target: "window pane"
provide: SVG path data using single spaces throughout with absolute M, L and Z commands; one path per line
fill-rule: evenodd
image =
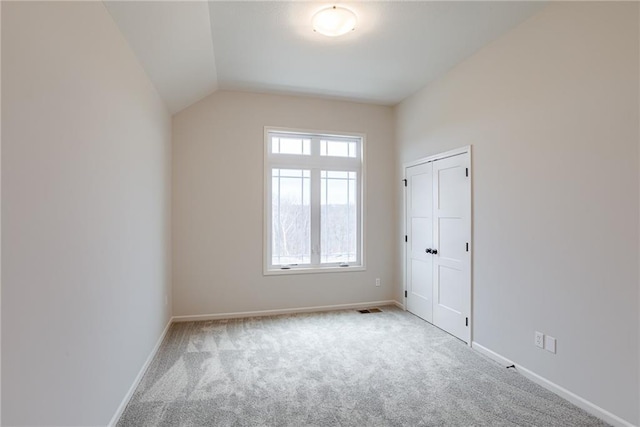
M 357 172 L 333 171 L 321 171 L 321 263 L 351 263 L 357 261 L 357 243 L 358 239 L 357 226 L 357 193 L 356 188 Z
M 356 142 L 352 141 L 332 140 L 320 140 L 320 154 L 323 156 L 347 157 L 357 158 L 357 146 Z
M 279 154 L 289 154 L 306 155 L 310 155 L 311 151 L 310 149 L 311 143 L 311 139 L 300 138 L 290 137 L 292 138 L 282 137 L 272 137 L 272 153 Z
M 310 170 L 278 169 L 273 168 L 272 174 L 272 265 L 309 264 L 311 251 L 310 236 Z

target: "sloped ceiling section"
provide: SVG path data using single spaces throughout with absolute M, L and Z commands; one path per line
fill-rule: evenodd
M 125 37 L 172 114 L 180 111 L 217 89 L 217 79 L 214 53 L 211 35 L 208 2 L 202 1 L 186 1 L 182 2 L 164 1 L 105 1 L 104 4 Z
M 438 77 L 494 39 L 531 16 L 546 4 L 541 1 L 520 2 L 450 1 L 370 1 L 339 3 L 355 12 L 358 17 L 356 30 L 340 38 L 328 38 L 312 31 L 311 20 L 315 12 L 333 4 L 310 1 L 104 1 L 107 8 L 173 114 L 218 89 L 224 89 L 310 95 L 389 105 L 394 105 Z

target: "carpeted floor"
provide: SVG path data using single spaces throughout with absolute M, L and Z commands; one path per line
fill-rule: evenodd
M 465 344 L 409 313 L 393 307 L 384 307 L 381 313 L 361 314 L 354 310 L 229 320 L 179 323 L 173 325 L 120 420 L 117 426 L 510 426 L 604 426 L 608 425 L 526 379 L 512 369 L 507 369 L 469 349 Z

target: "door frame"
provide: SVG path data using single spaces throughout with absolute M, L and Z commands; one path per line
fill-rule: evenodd
M 407 168 L 434 161 L 463 154 L 468 154 L 469 158 L 469 200 L 470 204 L 469 229 L 470 235 L 469 250 L 470 254 L 469 277 L 470 292 L 469 333 L 469 339 L 467 345 L 471 348 L 474 332 L 474 311 L 473 296 L 474 292 L 473 279 L 474 230 L 473 227 L 473 171 L 472 148 L 471 144 L 459 148 L 417 159 L 409 162 L 403 163 L 402 174 L 402 178 L 405 183 L 407 178 L 406 173 Z M 403 309 L 407 311 L 407 304 L 405 296 L 407 292 L 407 259 L 408 251 L 406 242 L 403 246 L 402 268 L 403 276 Z M 406 184 L 403 189 L 402 219 L 404 236 L 407 236 L 407 223 L 406 219 L 407 211 L 407 188 Z

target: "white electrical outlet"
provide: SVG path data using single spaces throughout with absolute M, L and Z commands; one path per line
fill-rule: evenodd
M 536 331 L 535 334 L 535 338 L 534 342 L 536 346 L 540 348 L 544 348 L 544 334 L 540 332 Z
M 556 352 L 556 338 L 550 336 L 546 336 L 544 340 L 544 348 L 548 351 L 555 354 Z
M 375 282 L 375 286 L 378 287 L 380 286 L 381 282 L 380 283 L 380 278 L 376 278 Z

